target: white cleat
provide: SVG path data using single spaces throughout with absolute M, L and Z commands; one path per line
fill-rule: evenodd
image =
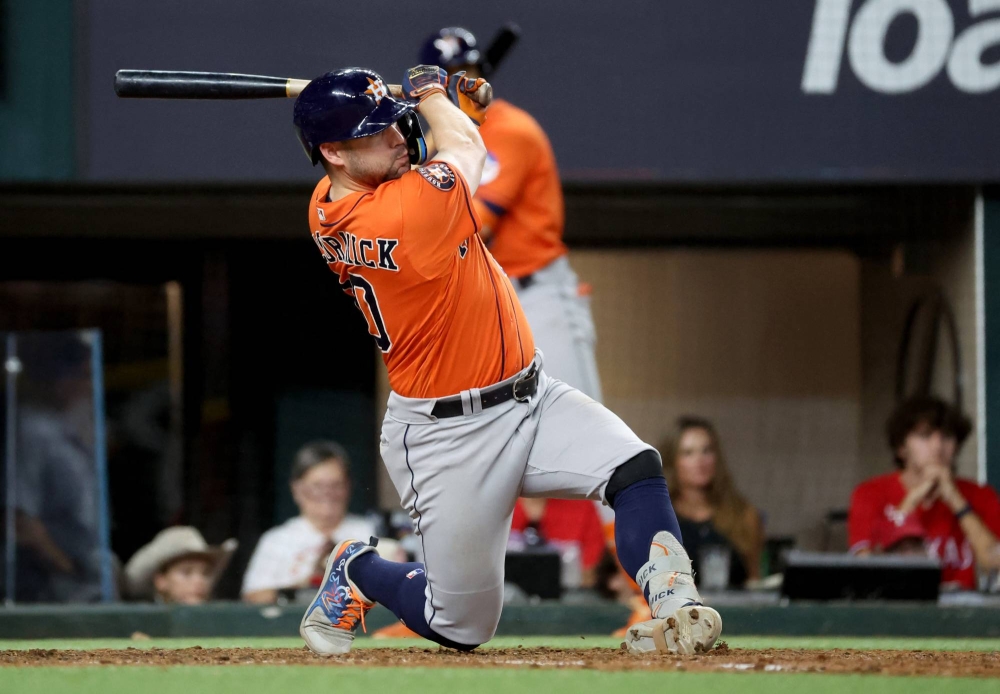
M 688 655 L 710 651 L 721 634 L 722 622 L 720 614 L 714 609 L 703 605 L 695 584 L 689 557 L 680 542 L 670 532 L 662 531 L 655 535 L 651 544 L 648 562 L 637 573 L 636 582 L 647 596 L 653 619 L 637 624 L 627 630 L 625 644 L 630 653 L 658 652 Z
M 721 616 L 715 609 L 701 605 L 691 605 L 677 609 L 671 616 L 664 619 L 653 619 L 635 625 L 628 629 L 624 643 L 631 654 L 643 654 L 655 652 L 685 655 L 699 654 L 710 651 L 721 634 L 722 628 Z

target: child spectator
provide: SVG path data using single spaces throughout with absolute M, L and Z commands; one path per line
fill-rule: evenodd
M 955 458 L 971 429 L 971 422 L 956 409 L 935 397 L 918 397 L 900 403 L 887 422 L 887 436 L 898 470 L 868 480 L 859 485 L 852 494 L 848 522 L 850 551 L 859 555 L 892 551 L 902 528 L 922 528 L 925 549 L 942 562 L 942 588 L 973 590 L 977 587 L 977 570 L 991 570 L 1000 567 L 1000 499 L 991 487 L 954 477 Z
M 203 604 L 209 600 L 212 588 L 226 567 L 237 545 L 236 539 L 229 539 L 218 547 L 209 546 L 197 529 L 185 525 L 164 529 L 152 541 L 138 550 L 126 565 L 124 572 L 128 597 L 135 600 L 154 600 L 158 602 L 191 605 Z

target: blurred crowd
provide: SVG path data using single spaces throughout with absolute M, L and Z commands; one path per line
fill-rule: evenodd
M 859 556 L 894 554 L 934 557 L 941 563 L 942 590 L 977 590 L 986 575 L 1000 568 L 1000 498 L 993 488 L 955 475 L 955 458 L 971 429 L 971 421 L 937 397 L 919 397 L 902 402 L 887 420 L 886 442 L 891 471 L 860 483 L 851 496 L 847 518 L 850 553 Z M 351 460 L 341 444 L 317 440 L 300 447 L 292 462 L 288 483 L 299 514 L 266 531 L 257 542 L 242 576 L 241 600 L 255 604 L 277 604 L 309 600 L 320 584 L 331 549 L 343 539 L 379 537 L 378 552 L 388 559 L 422 561 L 419 542 L 411 525 L 390 513 L 359 516 L 348 512 L 351 499 Z M 757 509 L 735 487 L 716 427 L 706 418 L 687 416 L 678 419 L 671 436 L 660 445 L 665 477 L 700 589 L 706 592 L 772 589 L 780 585 L 780 562 L 767 555 L 766 508 Z M 508 547 L 508 601 L 529 600 L 539 596 L 574 601 L 603 598 L 618 601 L 635 609 L 634 620 L 645 619 L 646 603 L 615 560 L 613 517 L 603 520 L 600 505 L 592 501 L 521 498 L 513 510 Z M 26 602 L 76 602 L 98 600 L 89 543 L 74 532 L 74 510 L 66 504 L 68 485 L 74 488 L 74 505 L 85 503 L 74 475 L 72 436 L 50 437 L 18 471 L 16 522 L 20 579 L 32 589 L 18 594 Z M 115 591 L 122 599 L 193 605 L 209 601 L 236 548 L 236 539 L 211 546 L 195 527 L 177 526 L 162 530 L 116 569 Z

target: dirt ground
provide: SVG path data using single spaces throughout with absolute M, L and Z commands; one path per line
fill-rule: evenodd
M 171 649 L 104 649 L 85 651 L 37 649 L 0 651 L 0 667 L 132 665 L 136 666 L 283 664 L 326 666 L 492 667 L 565 668 L 607 670 L 735 671 L 859 673 L 873 674 L 1000 677 L 1000 652 L 888 651 L 781 649 L 731 649 L 723 642 L 710 653 L 698 656 L 634 656 L 620 650 L 531 648 L 484 649 L 471 653 L 461 653 L 437 648 L 379 649 L 360 649 L 343 656 L 328 658 L 317 657 L 304 649 L 201 648 Z

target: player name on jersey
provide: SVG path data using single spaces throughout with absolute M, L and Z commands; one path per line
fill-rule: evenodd
M 346 231 L 337 232 L 336 236 L 323 234 L 319 231 L 315 231 L 313 237 L 327 263 L 341 262 L 347 265 L 398 272 L 399 269 L 393 258 L 393 253 L 398 245 L 398 239 L 361 239 Z

